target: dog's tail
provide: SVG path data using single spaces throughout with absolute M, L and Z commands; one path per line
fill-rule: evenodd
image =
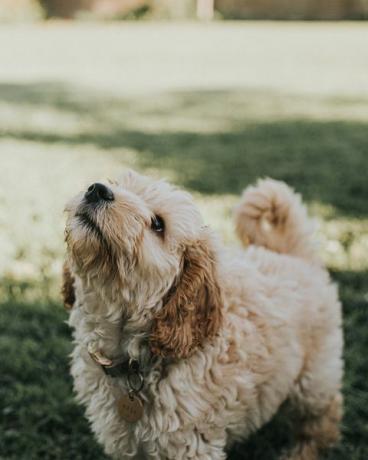
M 265 247 L 273 251 L 300 257 L 313 262 L 319 262 L 316 250 L 316 242 L 314 238 L 315 225 L 308 215 L 299 195 L 282 182 L 267 178 L 259 181 L 255 186 L 250 186 L 244 190 L 241 200 L 234 213 L 237 234 L 244 245 L 251 244 Z

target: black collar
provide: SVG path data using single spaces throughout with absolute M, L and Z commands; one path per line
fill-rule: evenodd
M 125 377 L 128 383 L 130 391 L 137 393 L 143 389 L 144 383 L 144 377 L 143 372 L 138 361 L 130 358 L 112 365 L 108 366 L 100 365 L 105 373 L 105 374 L 113 378 L 121 377 Z
M 109 366 L 107 366 L 101 365 L 101 366 L 104 371 L 106 375 L 113 377 L 119 377 L 126 376 L 130 373 L 139 371 L 140 369 L 139 362 L 130 358 L 123 361 L 118 362 Z

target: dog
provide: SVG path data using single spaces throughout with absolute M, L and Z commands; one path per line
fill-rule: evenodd
M 242 441 L 270 420 L 284 402 L 290 403 L 294 417 L 295 445 L 283 458 L 298 460 L 316 460 L 323 450 L 337 442 L 342 411 L 341 383 L 343 371 L 342 351 L 341 310 L 336 288 L 319 259 L 314 240 L 314 227 L 300 198 L 286 184 L 270 179 L 264 179 L 246 189 L 234 212 L 236 232 L 246 249 L 226 248 L 204 223 L 191 195 L 163 181 L 156 181 L 134 172 L 128 172 L 120 180 L 93 184 L 67 204 L 66 242 L 67 246 L 63 292 L 65 304 L 70 310 L 69 324 L 73 330 L 74 346 L 71 368 L 77 398 L 84 406 L 93 431 L 107 454 L 117 459 L 222 460 L 235 441 Z

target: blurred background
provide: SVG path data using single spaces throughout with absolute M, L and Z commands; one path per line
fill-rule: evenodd
M 113 20 L 136 19 L 191 19 L 195 18 L 204 19 L 253 19 L 318 20 L 366 19 L 368 15 L 368 0 L 1 0 L 0 17 L 7 20 L 47 18 L 81 19 L 81 18 Z
M 227 244 L 236 244 L 230 213 L 243 188 L 260 177 L 270 176 L 286 181 L 302 194 L 318 223 L 321 253 L 339 287 L 344 306 L 346 376 L 344 384 L 346 403 L 342 443 L 325 457 L 331 460 L 366 460 L 368 456 L 368 344 L 367 321 L 368 291 L 368 53 L 368 0 L 0 0 L 0 460 L 66 459 L 101 460 L 105 458 L 89 430 L 81 409 L 74 401 L 68 367 L 71 339 L 59 293 L 61 268 L 65 249 L 63 238 L 63 206 L 70 197 L 100 178 L 115 177 L 128 168 L 170 180 L 193 193 L 207 223 L 219 232 Z M 287 418 L 280 415 L 258 434 L 229 452 L 229 460 L 275 460 L 288 442 Z

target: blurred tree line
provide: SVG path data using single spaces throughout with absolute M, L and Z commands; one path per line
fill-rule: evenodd
M 368 18 L 368 0 L 0 0 L 0 17 L 22 17 L 33 11 L 46 18 L 60 17 L 70 19 L 83 16 L 107 19 L 173 18 L 178 19 L 198 17 L 204 19 L 210 19 L 216 15 L 225 19 L 363 19 Z

